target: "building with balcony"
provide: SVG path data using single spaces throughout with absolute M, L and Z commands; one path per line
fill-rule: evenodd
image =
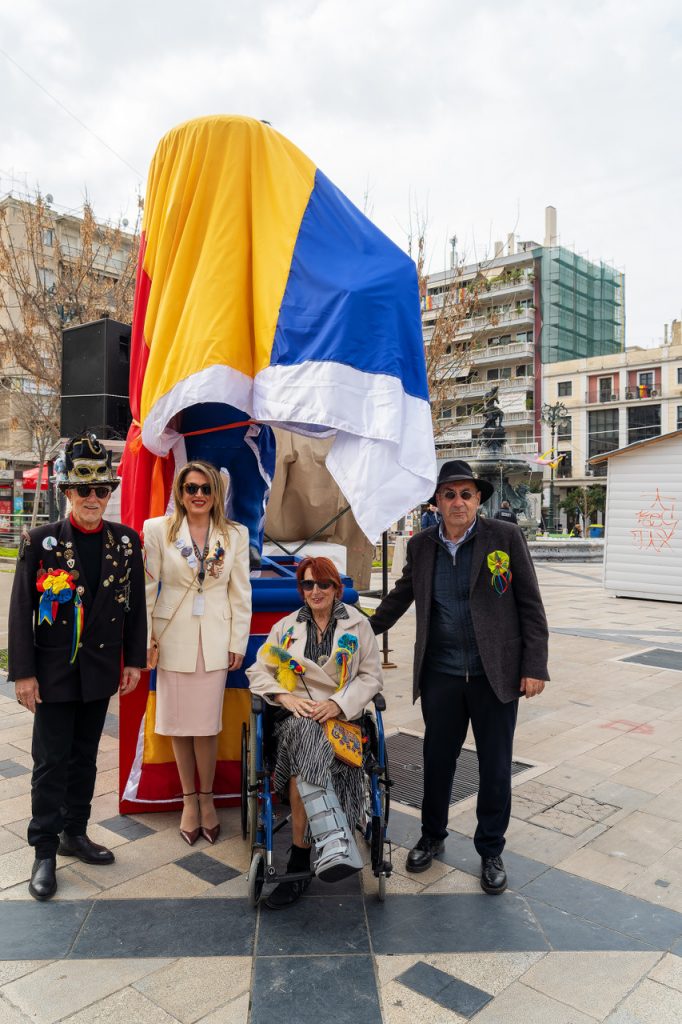
M 518 242 L 511 234 L 505 244 L 497 242 L 493 259 L 458 267 L 453 245 L 452 269 L 429 276 L 422 290 L 422 315 L 425 345 L 432 378 L 438 373 L 438 364 L 428 358 L 429 346 L 436 343 L 444 350 L 438 355 L 449 385 L 443 401 L 442 378 L 437 403 L 436 449 L 439 459 L 475 457 L 480 448 L 479 432 L 485 422 L 484 407 L 486 394 L 497 387 L 497 402 L 503 412 L 509 450 L 534 460 L 543 449 L 542 402 L 547 400 L 543 392 L 543 372 L 568 360 L 620 355 L 624 347 L 624 275 L 602 263 L 593 263 L 556 244 L 556 210 L 547 207 L 544 245 L 533 241 Z M 446 309 L 453 323 L 447 336 L 441 328 Z
M 54 210 L 49 195 L 44 201 L 10 194 L 0 198 L 0 471 L 35 465 L 44 446 L 46 432 L 58 437 L 59 401 L 61 382 L 61 329 L 111 315 L 128 319 L 132 310 L 138 237 L 125 230 L 127 220 L 119 227 L 97 223 L 89 209 L 82 215 Z
M 682 335 L 680 321 L 674 321 L 670 335 L 665 331 L 666 344 L 655 348 L 629 347 L 619 353 L 543 365 L 543 400 L 550 404 L 563 402 L 568 416 L 559 428 L 555 447 L 563 457 L 556 470 L 557 504 L 569 488 L 606 482 L 606 463 L 588 465 L 591 458 L 625 447 L 630 444 L 682 429 Z M 545 426 L 542 442 L 549 449 L 551 440 Z

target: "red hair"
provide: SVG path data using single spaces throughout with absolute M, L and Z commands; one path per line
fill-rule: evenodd
M 318 557 L 306 557 L 299 564 L 296 571 L 297 584 L 299 592 L 303 598 L 303 591 L 300 584 L 304 577 L 306 570 L 311 569 L 314 579 L 319 581 L 330 580 L 334 585 L 337 599 L 341 600 L 343 592 L 343 586 L 339 572 L 334 563 L 327 557 L 320 556 Z

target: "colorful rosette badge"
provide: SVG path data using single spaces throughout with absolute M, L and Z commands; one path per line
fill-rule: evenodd
M 510 568 L 510 559 L 509 554 L 503 551 L 497 550 L 487 554 L 487 564 L 491 574 L 491 585 L 496 591 L 499 596 L 503 595 L 507 590 L 511 583 L 512 579 L 512 574 Z
M 337 691 L 346 686 L 349 680 L 349 667 L 351 659 L 358 648 L 358 641 L 357 637 L 350 633 L 344 633 L 339 637 L 336 648 L 334 652 L 334 658 L 337 666 L 338 680 Z

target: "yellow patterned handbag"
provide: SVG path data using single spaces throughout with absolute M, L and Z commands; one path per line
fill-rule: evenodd
M 360 725 L 340 720 L 339 718 L 332 718 L 322 723 L 325 734 L 332 747 L 335 756 L 339 761 L 354 767 L 361 767 L 363 758 L 362 741 L 362 733 Z

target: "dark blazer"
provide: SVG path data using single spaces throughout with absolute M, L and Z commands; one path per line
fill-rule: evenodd
M 145 668 L 147 645 L 144 570 L 138 533 L 128 527 L 105 521 L 102 539 L 102 566 L 99 586 L 93 596 L 79 560 L 74 541 L 75 531 L 68 519 L 31 530 L 21 543 L 10 603 L 9 617 L 8 678 L 14 680 L 35 676 L 38 680 L 41 699 L 50 702 L 103 699 L 116 693 L 120 680 L 121 660 L 125 666 Z M 40 596 L 36 583 L 40 570 L 60 570 L 77 573 L 75 581 L 82 591 L 83 626 L 75 661 L 70 663 L 73 648 L 76 611 L 73 597 L 57 606 L 53 622 L 38 624 Z
M 496 695 L 505 703 L 519 697 L 520 679 L 526 676 L 548 680 L 548 628 L 535 571 L 524 536 L 518 526 L 497 520 L 479 518 L 474 536 L 470 580 L 470 607 L 477 644 L 486 675 Z M 370 620 L 375 634 L 384 632 L 396 622 L 414 601 L 416 610 L 416 637 L 414 655 L 413 700 L 419 696 L 429 633 L 433 581 L 437 546 L 440 542 L 438 527 L 432 527 L 416 535 L 408 542 L 405 566 L 402 575 Z M 508 553 L 512 579 L 506 592 L 499 594 L 492 584 L 493 577 L 487 563 L 487 555 L 496 551 Z

